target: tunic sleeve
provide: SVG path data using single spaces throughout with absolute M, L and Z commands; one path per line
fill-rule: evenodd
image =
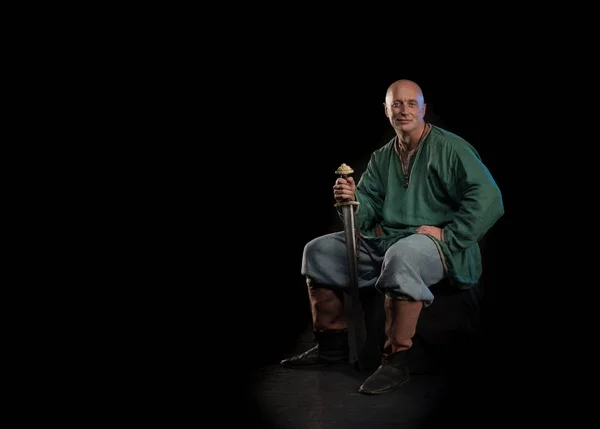
M 443 240 L 451 251 L 456 252 L 469 247 L 481 239 L 484 235 L 504 213 L 504 209 L 501 192 L 487 167 L 483 163 L 475 149 L 468 144 L 454 145 L 450 150 L 446 166 L 448 190 L 457 204 L 457 210 L 450 223 L 443 227 Z

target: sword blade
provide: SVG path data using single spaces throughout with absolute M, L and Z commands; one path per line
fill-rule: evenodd
M 364 347 L 366 338 L 366 332 L 363 313 L 359 295 L 358 280 L 358 275 L 357 252 L 355 231 L 354 212 L 352 205 L 342 205 L 342 210 L 345 234 L 345 238 L 348 261 L 348 271 L 349 277 L 348 294 L 345 301 L 346 312 L 351 315 L 351 322 L 353 323 L 348 324 L 349 336 L 350 362 L 357 362 L 359 370 L 363 371 L 363 364 L 361 361 L 362 348 Z
M 358 273 L 356 249 L 356 241 L 355 230 L 354 215 L 352 206 L 347 205 L 342 207 L 344 227 L 345 231 L 345 238 L 347 250 L 349 273 L 349 282 L 353 289 L 358 290 Z

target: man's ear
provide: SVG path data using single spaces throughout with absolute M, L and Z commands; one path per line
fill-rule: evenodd
M 385 102 L 383 104 L 384 109 L 384 113 L 386 117 L 390 118 L 390 116 L 389 111 Z

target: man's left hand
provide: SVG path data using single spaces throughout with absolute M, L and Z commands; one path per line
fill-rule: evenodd
M 416 232 L 420 234 L 423 234 L 430 235 L 436 238 L 441 241 L 443 241 L 442 236 L 442 229 L 434 226 L 423 225 L 418 228 Z

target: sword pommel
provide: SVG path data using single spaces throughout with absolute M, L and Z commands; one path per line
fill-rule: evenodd
M 353 173 L 354 171 L 351 167 L 344 163 L 343 162 L 337 170 L 336 169 L 336 174 L 343 175 L 341 176 L 346 176 Z

